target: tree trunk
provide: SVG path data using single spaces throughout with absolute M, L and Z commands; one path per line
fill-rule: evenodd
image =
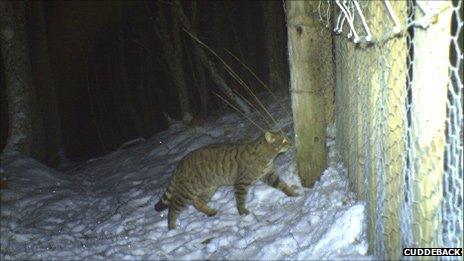
M 142 135 L 143 132 L 140 115 L 135 108 L 136 101 L 133 96 L 133 89 L 135 86 L 130 82 L 129 77 L 127 66 L 126 51 L 126 34 L 125 30 L 121 30 L 118 35 L 117 42 L 117 54 L 118 72 L 118 80 L 120 87 L 119 95 L 123 114 L 126 120 L 125 121 L 129 123 L 127 130 L 128 134 L 127 137 L 130 137 L 134 135 L 138 137 Z M 124 6 L 121 2 L 117 5 L 118 9 L 119 22 L 122 24 L 123 22 L 123 10 Z
M 261 65 L 259 65 L 262 58 L 260 55 L 259 48 L 262 48 L 261 44 L 259 41 L 257 30 L 254 24 L 250 23 L 250 24 L 246 26 L 244 33 L 243 38 L 245 38 L 246 46 L 245 50 L 246 60 L 243 61 L 258 75 L 262 75 Z M 252 21 L 256 19 L 256 15 L 252 12 L 250 7 L 250 10 L 248 10 L 243 14 L 246 18 L 246 21 Z M 248 2 L 247 5 L 252 5 L 252 2 Z
M 174 63 L 172 69 L 174 78 L 177 82 L 178 93 L 179 97 L 179 101 L 182 115 L 182 119 L 187 121 L 191 120 L 191 108 L 187 86 L 184 76 L 183 65 L 183 47 L 180 35 L 180 31 L 178 10 L 176 6 L 172 4 L 171 8 L 172 26 L 172 33 L 173 53 Z
M 34 144 L 33 119 L 35 110 L 34 103 L 35 93 L 33 83 L 26 29 L 25 12 L 25 2 L 0 1 L 0 8 L 1 44 L 1 51 L 5 78 L 9 117 L 9 135 L 4 153 L 18 153 L 27 156 L 32 156 L 34 153 Z
M 211 3 L 211 8 L 212 14 L 210 19 L 212 20 L 211 27 L 211 33 L 210 37 L 215 40 L 208 43 L 214 49 L 217 54 L 225 60 L 230 57 L 224 55 L 225 51 L 224 50 L 225 45 L 228 43 L 228 33 L 225 28 L 224 19 L 225 18 L 222 12 L 224 8 L 224 2 L 215 1 Z M 215 67 L 220 77 L 227 79 L 225 69 L 220 65 Z
M 36 78 L 37 90 L 40 111 L 42 112 L 44 126 L 48 126 L 44 130 L 46 151 L 45 160 L 46 165 L 57 166 L 64 155 L 64 149 L 61 128 L 61 121 L 58 108 L 56 101 L 55 82 L 53 73 L 51 69 L 47 39 L 47 35 L 46 26 L 43 14 L 42 2 L 35 1 L 30 2 L 33 20 L 32 23 L 36 28 L 33 32 L 33 43 L 35 43 L 32 47 L 33 67 Z
M 281 8 L 283 9 L 282 3 L 278 1 L 261 1 L 263 13 L 264 35 L 265 48 L 267 56 L 268 66 L 268 82 L 269 86 L 272 90 L 283 89 L 287 89 L 286 71 L 288 67 L 285 58 L 285 42 L 284 34 L 276 32 L 284 32 L 284 21 Z
M 202 63 L 201 62 L 200 54 L 196 48 L 194 48 L 194 58 L 197 71 L 198 79 L 198 89 L 200 100 L 200 112 L 203 117 L 205 117 L 207 113 L 209 105 L 209 92 L 206 83 L 205 71 Z M 192 0 L 192 31 L 196 36 L 198 32 L 198 27 L 197 6 L 197 2 Z M 191 72 L 194 73 L 196 72 Z
M 163 49 L 172 79 L 177 89 L 182 119 L 187 120 L 191 117 L 191 108 L 186 84 L 183 72 L 183 60 L 182 43 L 180 37 L 179 17 L 177 9 L 173 4 L 171 8 L 172 26 L 172 35 L 169 34 L 168 29 L 168 25 L 163 10 L 162 2 L 157 2 L 157 27 L 156 32 L 162 43 Z
M 231 89 L 220 75 L 218 72 L 214 62 L 209 59 L 203 50 L 201 46 L 198 45 L 198 43 L 194 43 L 195 48 L 200 58 L 202 64 L 208 69 L 211 74 L 213 82 L 218 86 L 220 90 L 240 108 L 243 112 L 247 114 L 251 112 L 251 108 L 238 96 Z M 192 27 L 190 22 L 186 16 L 183 12 L 181 4 L 176 0 L 176 5 L 179 9 L 180 20 L 183 26 L 187 31 L 192 32 Z

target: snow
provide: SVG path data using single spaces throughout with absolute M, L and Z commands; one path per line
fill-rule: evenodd
M 288 184 L 298 186 L 299 197 L 288 197 L 280 191 L 259 182 L 249 190 L 246 207 L 252 212 L 246 216 L 238 216 L 232 187 L 221 187 L 214 195 L 209 205 L 219 210 L 215 217 L 208 217 L 189 206 L 178 217 L 176 230 L 167 231 L 167 211 L 156 213 L 153 206 L 161 196 L 178 161 L 189 152 L 206 144 L 255 138 L 261 133 L 250 123 L 233 113 L 229 113 L 215 119 L 211 119 L 201 126 L 189 126 L 177 121 L 169 129 L 146 140 L 127 142 L 116 151 L 102 157 L 90 160 L 64 173 L 53 170 L 31 159 L 13 155 L 1 155 L 2 169 L 8 177 L 8 189 L 1 190 L 1 212 L 0 239 L 2 260 L 23 259 L 71 260 L 82 259 L 119 259 L 123 260 L 186 259 L 262 259 L 267 260 L 294 259 L 358 259 L 372 259 L 367 253 L 365 203 L 356 201 L 353 193 L 349 192 L 346 169 L 338 161 L 337 153 L 334 147 L 334 128 L 328 128 L 329 166 L 312 189 L 302 188 L 295 171 L 295 149 L 291 150 L 276 160 L 277 172 Z M 290 115 L 285 115 L 276 103 L 268 99 L 267 103 L 272 114 L 279 120 L 281 128 L 290 133 L 292 122 Z M 253 115 L 255 119 L 259 122 L 259 115 Z M 283 98 L 283 102 L 288 102 L 288 98 Z

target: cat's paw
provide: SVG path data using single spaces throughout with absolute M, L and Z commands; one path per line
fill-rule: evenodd
M 175 227 L 177 227 L 175 222 L 169 222 L 168 225 L 168 230 L 172 230 L 177 228 Z
M 240 215 L 243 216 L 244 215 L 248 215 L 250 213 L 249 210 L 248 210 L 245 208 L 239 208 L 238 210 Z
M 294 185 L 292 186 L 288 189 L 284 191 L 287 196 L 294 197 L 300 196 L 300 194 L 296 192 L 298 188 Z
M 300 196 L 300 194 L 294 191 L 289 191 L 291 192 L 287 193 L 287 196 L 294 197 Z
M 207 216 L 211 217 L 216 215 L 217 214 L 217 210 L 213 209 L 211 210 L 207 213 Z

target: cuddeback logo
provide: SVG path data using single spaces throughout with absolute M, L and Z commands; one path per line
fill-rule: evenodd
M 403 255 L 406 256 L 462 256 L 462 248 L 403 248 Z

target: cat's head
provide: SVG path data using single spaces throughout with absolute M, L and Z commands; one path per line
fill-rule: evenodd
M 278 133 L 267 131 L 264 133 L 264 137 L 267 143 L 274 151 L 278 153 L 282 153 L 288 151 L 292 146 L 292 144 L 290 140 L 283 135 L 283 133 Z

